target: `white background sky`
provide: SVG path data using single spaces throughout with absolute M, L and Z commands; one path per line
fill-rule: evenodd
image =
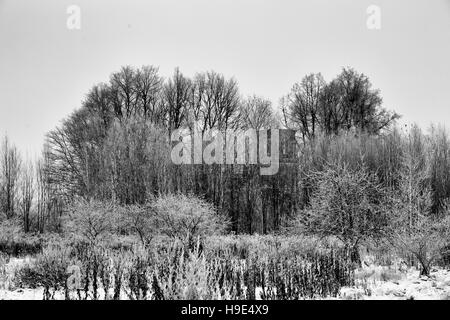
M 426 128 L 432 123 L 450 124 L 450 0 L 238 0 L 116 0 L 38 0 L 0 0 L 0 134 L 6 133 L 24 153 L 37 154 L 41 149 L 45 133 L 52 129 L 81 104 L 85 94 L 96 83 L 108 80 L 110 74 L 124 65 L 139 66 L 149 64 L 159 66 L 161 75 L 170 76 L 177 65 L 189 77 L 199 71 L 214 70 L 236 78 L 243 95 L 258 94 L 270 99 L 277 107 L 279 98 L 288 92 L 292 85 L 310 72 L 322 72 L 326 80 L 331 80 L 343 66 L 351 66 L 369 76 L 374 86 L 380 89 L 386 108 L 394 110 L 403 115 L 403 121 L 415 122 Z M 66 28 L 67 7 L 74 4 L 81 8 L 81 30 L 71 31 Z M 372 4 L 381 6 L 381 31 L 368 30 L 366 8 Z

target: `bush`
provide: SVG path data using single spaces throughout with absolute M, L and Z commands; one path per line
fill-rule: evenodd
M 385 230 L 389 225 L 387 197 L 385 191 L 380 185 L 376 176 L 367 172 L 363 167 L 353 170 L 349 169 L 347 165 L 339 163 L 335 165 L 329 165 L 324 171 L 316 173 L 317 187 L 312 196 L 310 206 L 300 212 L 293 224 L 293 231 L 323 237 L 335 237 L 354 253 L 354 260 L 359 263 L 358 246 L 363 240 L 380 239 L 385 235 Z
M 401 222 L 403 226 L 402 228 L 399 227 L 391 233 L 391 240 L 395 247 L 401 250 L 402 254 L 412 254 L 421 265 L 421 275 L 430 276 L 431 268 L 439 259 L 449 254 L 448 247 L 450 236 L 450 217 L 442 218 L 430 216 L 419 216 L 412 225 L 405 224 L 403 220 Z
M 135 205 L 125 206 L 120 209 L 120 216 L 122 221 L 121 228 L 128 234 L 137 235 L 142 245 L 146 246 L 150 244 L 152 240 L 158 232 L 155 225 L 155 213 L 150 204 L 145 205 Z
M 69 233 L 74 238 L 87 241 L 91 243 L 96 243 L 107 240 L 115 230 L 118 224 L 118 216 L 113 204 L 108 202 L 78 200 L 73 204 L 64 220 L 63 227 L 64 231 Z
M 1 252 L 0 253 L 0 289 L 5 289 L 8 285 L 8 273 L 6 265 L 9 263 L 9 256 Z
M 57 245 L 59 246 L 51 246 L 44 249 L 43 253 L 38 255 L 35 261 L 26 265 L 17 271 L 15 278 L 18 286 L 35 288 L 40 287 L 44 287 L 44 299 L 46 300 L 55 298 L 55 294 L 63 288 L 67 298 L 68 294 L 67 282 L 69 275 L 66 269 L 73 264 L 70 258 L 70 250 L 63 246 Z
M 155 227 L 162 234 L 181 241 L 190 248 L 193 248 L 195 242 L 198 237 L 203 238 L 210 235 L 215 235 L 222 234 L 228 227 L 229 221 L 224 217 L 216 212 L 212 204 L 205 201 L 194 196 L 179 194 L 172 194 L 159 197 L 153 204 L 153 208 L 155 212 Z
M 11 219 L 5 220 L 0 223 L 0 253 L 5 253 L 12 256 L 16 256 L 33 255 L 42 252 L 43 243 L 44 241 L 42 237 L 36 235 L 24 233 L 21 228 L 19 219 Z

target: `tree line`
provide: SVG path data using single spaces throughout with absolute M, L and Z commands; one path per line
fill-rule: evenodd
M 294 85 L 282 99 L 278 108 L 274 108 L 269 100 L 259 96 L 244 96 L 240 93 L 237 81 L 214 71 L 202 72 L 188 78 L 177 68 L 171 78 L 163 79 L 156 67 L 131 68 L 127 66 L 112 74 L 107 82 L 95 85 L 88 92 L 80 107 L 47 135 L 41 159 L 35 163 L 23 161 L 17 150 L 6 138 L 1 151 L 1 210 L 7 219 L 20 217 L 24 231 L 58 231 L 69 204 L 76 199 L 93 199 L 122 205 L 145 204 L 159 195 L 179 192 L 204 198 L 229 217 L 231 231 L 238 233 L 267 233 L 278 230 L 298 213 L 320 204 L 317 191 L 324 178 L 319 173 L 328 172 L 335 163 L 345 164 L 345 170 L 352 172 L 363 168 L 385 188 L 398 190 L 403 185 L 402 174 L 407 155 L 421 163 L 425 183 L 430 189 L 430 211 L 438 213 L 450 192 L 450 144 L 445 130 L 436 128 L 425 134 L 417 127 L 406 130 L 395 125 L 397 114 L 384 108 L 379 90 L 373 89 L 368 77 L 350 68 L 346 68 L 333 80 L 326 82 L 320 74 L 309 74 Z M 212 129 L 224 130 L 278 128 L 288 128 L 296 131 L 295 161 L 281 165 L 279 174 L 264 178 L 258 174 L 259 170 L 252 165 L 205 165 L 175 166 L 170 159 L 170 135 L 173 130 L 184 127 L 199 130 L 204 133 Z

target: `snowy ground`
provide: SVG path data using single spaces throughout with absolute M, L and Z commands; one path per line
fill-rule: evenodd
M 373 300 L 446 300 L 450 299 L 450 270 L 438 269 L 433 269 L 429 278 L 427 277 L 419 276 L 420 271 L 415 268 L 410 268 L 402 271 L 392 267 L 370 266 L 356 271 L 355 274 L 357 283 L 355 287 L 342 288 L 340 294 L 340 299 Z
M 43 300 L 43 289 L 17 289 L 19 290 L 10 291 L 4 290 L 0 290 L 0 300 Z
M 348 287 L 342 288 L 338 299 L 371 300 L 391 299 L 402 300 L 408 299 L 421 300 L 427 300 L 431 299 L 436 300 L 450 299 L 450 270 L 438 269 L 433 269 L 430 277 L 419 277 L 419 271 L 415 268 L 407 268 L 396 265 L 390 267 L 378 266 L 371 264 L 355 271 L 356 285 L 353 287 Z M 15 270 L 24 264 L 29 262 L 31 258 L 11 258 L 9 262 L 0 267 L 0 300 L 39 300 L 43 299 L 43 288 L 27 289 L 15 288 L 12 279 Z M 63 295 L 57 294 L 56 299 L 62 299 Z

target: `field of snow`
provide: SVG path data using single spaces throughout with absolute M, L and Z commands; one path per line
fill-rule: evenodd
M 357 270 L 355 273 L 357 283 L 355 287 L 345 287 L 341 289 L 340 295 L 339 299 L 372 300 L 446 300 L 450 299 L 450 270 L 437 268 L 432 270 L 430 277 L 419 276 L 420 272 L 417 268 L 410 268 L 401 271 L 396 268 L 379 266 L 371 266 Z

